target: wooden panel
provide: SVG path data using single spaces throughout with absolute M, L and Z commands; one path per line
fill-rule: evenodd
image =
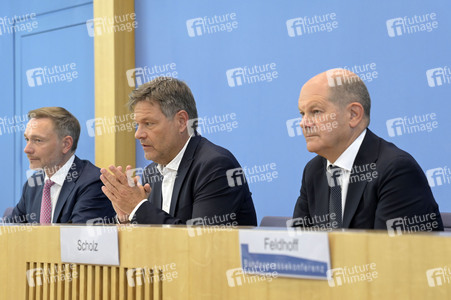
M 271 278 L 243 275 L 230 287 L 225 272 L 240 267 L 237 230 L 220 230 L 205 232 L 192 237 L 188 234 L 190 230 L 183 227 L 165 228 L 158 226 L 147 226 L 129 227 L 125 230 L 119 230 L 120 267 L 77 265 L 73 267 L 60 261 L 59 236 L 59 226 L 35 226 L 32 231 L 17 231 L 5 235 L 5 228 L 0 228 L 3 233 L 0 238 L 0 274 L 6 274 L 0 282 L 0 299 L 181 299 L 320 299 L 451 299 L 451 276 L 443 278 L 441 286 L 429 287 L 426 274 L 429 269 L 450 267 L 451 236 L 446 234 L 416 234 L 391 237 L 385 232 L 333 232 L 329 234 L 332 268 L 349 268 L 375 263 L 377 276 L 371 280 L 357 280 L 350 284 L 351 277 L 341 277 L 341 284 L 331 288 L 327 281 L 294 279 L 281 277 Z M 65 276 L 52 279 L 52 272 Z M 27 274 L 34 284 L 30 285 Z
M 94 38 L 95 78 L 95 117 L 104 120 L 115 120 L 115 116 L 120 117 L 124 116 L 130 113 L 126 106 L 128 95 L 132 90 L 128 85 L 126 77 L 126 71 L 134 68 L 135 58 L 134 29 L 130 31 L 123 31 L 107 30 L 102 34 L 96 34 Z M 129 165 L 135 166 L 135 147 L 134 130 L 130 131 L 121 131 L 119 130 L 111 133 L 96 135 L 95 144 L 95 161 L 97 166 L 102 167 L 106 167 L 112 164 L 124 166 Z M 102 20 L 114 20 L 134 13 L 134 0 L 118 0 L 104 1 L 94 0 L 94 19 L 99 18 Z M 114 25 L 106 23 L 104 26 L 109 27 Z

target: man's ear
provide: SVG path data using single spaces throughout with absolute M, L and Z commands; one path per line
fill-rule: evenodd
M 63 154 L 66 154 L 71 151 L 71 149 L 73 145 L 73 138 L 71 136 L 67 136 L 62 139 L 63 147 Z
M 361 123 L 364 118 L 364 111 L 363 107 L 360 103 L 356 102 L 351 102 L 353 103 L 348 104 L 348 109 L 350 118 L 349 119 L 349 124 L 351 128 L 355 128 L 356 127 Z
M 179 127 L 179 132 L 181 133 L 185 131 L 187 127 L 187 122 L 188 124 L 189 118 L 188 113 L 184 110 L 180 110 L 179 113 L 178 111 L 174 117 L 174 121 L 178 123 L 177 124 Z

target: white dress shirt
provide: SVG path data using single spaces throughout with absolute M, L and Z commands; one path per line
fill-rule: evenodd
M 328 159 L 327 161 L 326 172 L 330 172 L 330 166 L 336 166 L 342 169 L 343 173 L 342 174 L 341 193 L 342 197 L 342 217 L 343 219 L 344 213 L 347 193 L 348 189 L 350 174 L 356 157 L 367 131 L 366 128 L 354 141 L 338 158 L 333 165 Z
M 159 172 L 163 175 L 162 188 L 162 210 L 169 214 L 172 199 L 172 195 L 176 177 L 177 175 L 178 169 L 189 142 L 192 136 L 190 136 L 184 146 L 172 161 L 165 166 L 157 164 L 157 168 Z M 134 208 L 129 217 L 129 221 L 131 221 L 139 207 L 146 201 L 149 199 L 144 199 Z
M 72 155 L 66 163 L 55 173 L 49 178 L 47 174 L 45 174 L 45 178 L 44 182 L 48 180 L 49 179 L 55 183 L 50 187 L 50 192 L 52 207 L 52 215 L 51 222 L 53 222 L 53 217 L 55 209 L 61 190 L 62 187 L 64 183 L 68 173 L 74 161 L 76 155 Z

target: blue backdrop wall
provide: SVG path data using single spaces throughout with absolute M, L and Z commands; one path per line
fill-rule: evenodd
M 450 34 L 451 30 L 451 3 L 447 1 L 380 1 L 373 3 L 358 1 L 220 1 L 158 1 L 136 0 L 136 69 L 123 74 L 130 86 L 143 83 L 157 76 L 173 76 L 186 81 L 192 89 L 198 105 L 201 132 L 205 137 L 233 152 L 245 169 L 260 220 L 265 215 L 291 215 L 299 192 L 302 172 L 305 164 L 315 155 L 306 151 L 305 142 L 299 127 L 298 96 L 302 85 L 311 77 L 330 68 L 341 67 L 354 71 L 366 82 L 372 98 L 372 118 L 370 130 L 412 154 L 423 168 L 442 211 L 451 211 L 451 175 L 449 158 L 451 119 L 449 115 L 451 84 Z M 1 119 L 21 117 L 31 108 L 47 105 L 59 105 L 68 108 L 81 120 L 82 134 L 79 156 L 93 160 L 94 138 L 85 124 L 94 117 L 93 82 L 93 44 L 87 21 L 93 17 L 91 1 L 75 0 L 30 2 L 19 0 L 0 2 L 0 18 L 7 21 L 28 14 L 26 22 L 37 21 L 37 28 L 9 31 L 10 25 L 0 24 L 0 87 L 2 91 Z M 0 123 L 0 154 L 2 159 L 0 211 L 17 202 L 21 186 L 26 180 L 25 172 L 27 168 L 20 131 L 10 132 Z M 52 65 L 65 65 L 75 62 L 79 76 L 76 80 L 48 85 L 30 86 L 26 71 Z M 149 164 L 144 158 L 141 148 L 137 143 L 137 167 Z M 55 46 L 44 47 L 51 41 Z
M 135 8 L 138 25 L 136 31 L 136 82 L 139 84 L 159 75 L 169 75 L 184 80 L 191 88 L 197 102 L 202 134 L 212 141 L 231 150 L 244 168 L 251 188 L 259 219 L 266 215 L 291 215 L 299 192 L 303 167 L 314 155 L 307 151 L 304 139 L 298 126 L 300 116 L 297 107 L 297 100 L 302 85 L 311 77 L 330 68 L 340 67 L 352 70 L 366 82 L 372 99 L 372 120 L 369 128 L 382 137 L 412 154 L 423 168 L 442 211 L 451 211 L 451 178 L 449 157 L 451 120 L 449 114 L 451 85 L 450 60 L 451 5 L 450 1 L 345 1 L 220 1 L 153 1 L 135 0 Z M 142 167 L 147 164 L 137 143 L 137 164 Z

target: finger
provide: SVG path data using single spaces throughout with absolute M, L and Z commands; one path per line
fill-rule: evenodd
M 101 188 L 102 191 L 113 204 L 117 202 L 117 198 L 114 195 L 107 187 L 103 186 Z
M 122 184 L 128 184 L 127 178 L 125 174 L 122 171 L 122 167 L 120 166 L 116 168 L 115 166 L 111 165 L 109 168 L 109 169 L 116 178 L 116 180 Z
M 147 183 L 144 185 L 144 190 L 146 194 L 147 197 L 150 195 L 151 189 L 150 185 Z
M 120 185 L 120 183 L 115 180 L 108 180 L 106 174 L 102 174 L 100 177 L 100 179 L 106 188 L 112 193 L 119 194 L 119 192 L 118 188 Z

